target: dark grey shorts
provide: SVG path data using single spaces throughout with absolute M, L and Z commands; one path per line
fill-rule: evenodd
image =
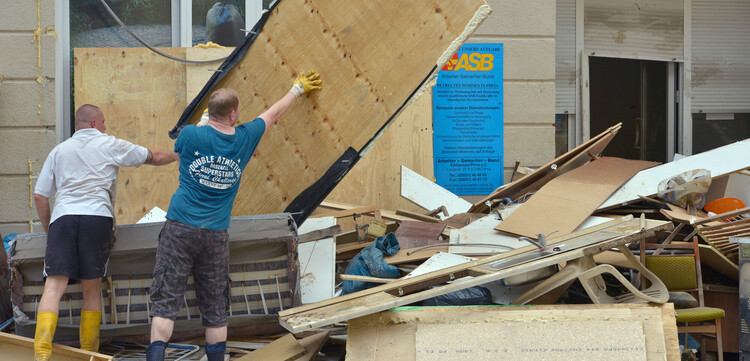
M 113 221 L 112 217 L 85 215 L 66 215 L 58 218 L 49 226 L 43 276 L 68 276 L 71 281 L 95 279 L 103 277 L 106 272 L 106 268 L 109 257 Z
M 154 273 L 154 281 L 150 289 L 151 306 L 150 315 L 174 320 L 184 303 L 183 297 L 189 276 L 193 275 L 195 282 L 195 289 L 198 307 L 205 327 L 221 327 L 227 325 L 227 313 L 230 302 L 229 255 L 228 234 L 227 230 L 208 230 L 194 227 L 168 219 L 159 236 Z

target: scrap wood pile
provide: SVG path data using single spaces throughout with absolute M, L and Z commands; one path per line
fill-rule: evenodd
M 750 176 L 744 171 L 750 164 L 730 154 L 744 154 L 750 147 L 750 139 L 664 164 L 600 156 L 620 127 L 619 123 L 546 165 L 515 179 L 473 205 L 402 167 L 402 195 L 426 209 L 422 213 L 324 201 L 307 222 L 330 222 L 308 236 L 300 229 L 300 260 L 306 259 L 302 246 L 338 231 L 329 241 L 335 266 L 336 297 L 304 300 L 306 277 L 319 278 L 301 267 L 301 284 L 304 305 L 279 312 L 281 324 L 292 333 L 313 330 L 349 321 L 351 342 L 353 321 L 400 306 L 570 304 L 641 304 L 675 303 L 679 306 L 704 306 L 703 289 L 736 289 L 738 277 L 736 238 L 750 235 L 744 215 L 750 212 L 742 203 L 738 184 L 750 184 Z M 698 277 L 707 283 L 699 289 L 700 298 L 673 292 L 672 277 L 652 267 L 652 256 L 692 253 L 694 239 Z M 420 194 L 413 189 L 431 189 Z M 335 226 L 337 219 L 344 232 Z M 692 278 L 682 274 L 676 278 Z

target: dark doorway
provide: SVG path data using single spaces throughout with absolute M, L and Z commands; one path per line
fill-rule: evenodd
M 590 128 L 592 137 L 619 122 L 623 123 L 621 129 L 604 151 L 603 155 L 615 157 L 663 162 L 667 162 L 667 139 L 668 134 L 667 121 L 667 87 L 668 83 L 667 62 L 597 57 L 590 57 Z

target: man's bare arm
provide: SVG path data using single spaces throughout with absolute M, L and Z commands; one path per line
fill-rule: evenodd
M 34 194 L 34 199 L 38 215 L 43 228 L 45 233 L 48 233 L 49 224 L 51 215 L 51 210 L 49 202 L 49 198 L 43 196 L 39 194 Z
M 148 154 L 145 162 L 143 163 L 157 166 L 166 165 L 179 160 L 179 156 L 175 152 L 157 149 L 148 149 Z

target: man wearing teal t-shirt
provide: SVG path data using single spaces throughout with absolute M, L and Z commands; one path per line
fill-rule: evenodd
M 167 220 L 159 236 L 153 284 L 150 289 L 152 322 L 151 341 L 146 353 L 148 361 L 162 361 L 174 326 L 174 320 L 182 305 L 188 276 L 192 274 L 195 281 L 196 298 L 206 332 L 206 353 L 208 361 L 224 360 L 227 332 L 227 312 L 230 302 L 228 230 L 231 210 L 239 187 L 241 176 L 264 132 L 286 112 L 301 94 L 320 88 L 319 75 L 311 71 L 307 74 L 300 73 L 289 92 L 255 120 L 235 127 L 239 114 L 240 106 L 237 92 L 226 87 L 211 93 L 208 105 L 208 125 L 199 127 L 188 124 L 180 133 L 173 150 L 180 156 L 179 187 L 173 196 L 166 216 Z

